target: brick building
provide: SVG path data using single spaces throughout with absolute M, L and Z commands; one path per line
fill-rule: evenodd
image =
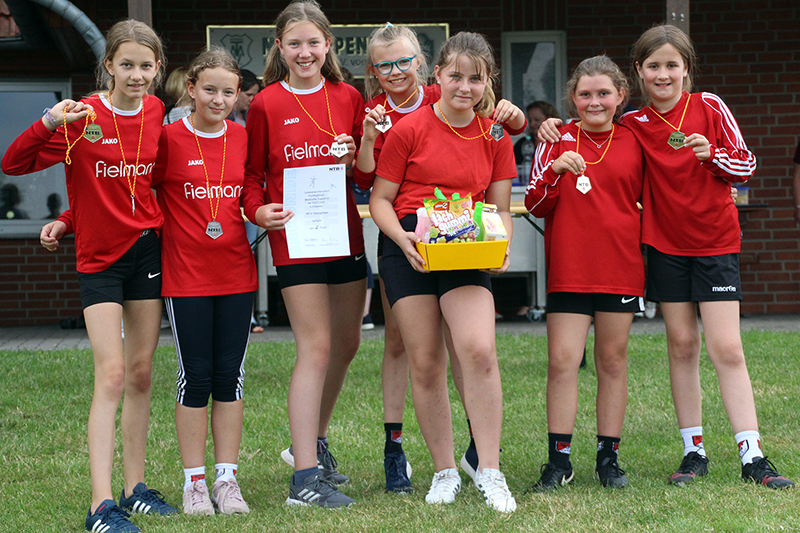
M 800 26 L 800 4 L 791 0 L 734 1 L 696 0 L 690 6 L 690 30 L 699 54 L 701 74 L 695 86 L 721 95 L 737 118 L 750 149 L 758 156 L 759 168 L 750 183 L 750 202 L 769 206 L 739 213 L 743 231 L 742 267 L 743 313 L 800 313 L 800 231 L 794 221 L 791 188 L 792 155 L 800 137 Z M 604 52 L 627 70 L 630 46 L 645 28 L 665 20 L 665 0 L 615 0 L 554 2 L 547 0 L 433 0 L 399 3 L 382 0 L 328 0 L 321 3 L 333 24 L 449 22 L 451 34 L 465 29 L 486 34 L 500 55 L 503 32 L 557 30 L 566 32 L 567 66 L 571 70 L 582 58 Z M 0 230 L 0 326 L 49 323 L 78 313 L 80 308 L 71 240 L 57 254 L 47 254 L 39 245 L 36 235 L 6 238 Z M 207 25 L 271 24 L 286 1 L 219 0 L 212 3 L 195 0 L 152 0 L 153 27 L 164 37 L 170 65 L 186 64 L 205 44 Z M 37 49 L 0 48 L 0 69 L 4 79 L 70 78 L 75 96 L 93 89 L 93 56 L 72 27 L 56 15 L 39 6 L 34 7 L 49 30 L 49 44 Z M 85 12 L 103 32 L 117 20 L 127 17 L 126 3 L 91 0 L 73 0 L 74 4 Z M 8 24 L 6 10 L 0 8 L 0 28 Z

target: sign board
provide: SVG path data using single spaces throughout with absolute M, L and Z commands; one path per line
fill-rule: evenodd
M 220 46 L 229 51 L 239 64 L 240 68 L 250 70 L 260 78 L 263 74 L 266 56 L 275 42 L 275 25 L 228 26 L 207 26 L 207 46 Z M 367 61 L 367 47 L 369 35 L 377 28 L 384 25 L 331 25 L 335 40 L 332 45 L 343 67 L 350 71 L 357 78 L 364 78 Z M 439 23 L 437 24 L 414 24 L 408 25 L 416 32 L 423 52 L 427 59 L 428 64 L 432 66 L 442 45 L 449 37 L 449 23 Z

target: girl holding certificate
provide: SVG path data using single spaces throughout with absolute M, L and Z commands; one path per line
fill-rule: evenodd
M 354 502 L 335 487 L 350 480 L 336 471 L 337 463 L 329 449 L 327 439 L 329 422 L 349 366 L 359 346 L 367 273 L 361 224 L 351 187 L 346 187 L 346 209 L 350 253 L 343 257 L 291 258 L 285 229 L 294 214 L 283 208 L 283 170 L 309 166 L 351 165 L 354 158 L 364 102 L 359 93 L 350 85 L 343 83 L 340 66 L 331 46 L 333 38 L 329 22 L 315 0 L 292 2 L 276 19 L 276 40 L 268 55 L 263 80 L 265 87 L 255 98 L 248 113 L 248 156 L 242 205 L 248 218 L 269 231 L 270 248 L 297 345 L 297 357 L 289 388 L 288 408 L 292 445 L 280 455 L 296 469 L 290 483 L 289 505 L 347 506 Z

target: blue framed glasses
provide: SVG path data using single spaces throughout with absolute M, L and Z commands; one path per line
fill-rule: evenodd
M 414 56 L 401 58 L 395 61 L 385 61 L 372 65 L 381 75 L 390 75 L 395 65 L 400 72 L 406 71 L 411 67 L 413 60 L 416 56 L 416 53 Z

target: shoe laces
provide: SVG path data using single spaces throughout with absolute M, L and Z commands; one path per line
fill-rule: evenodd
M 229 501 L 245 504 L 243 497 L 242 497 L 240 488 L 237 482 L 233 480 L 225 481 L 219 483 L 220 500 Z
M 319 476 L 308 484 L 307 488 L 310 490 L 318 493 L 322 496 L 328 496 L 337 492 L 338 491 L 333 483 L 327 479 Z
M 508 498 L 512 496 L 506 482 L 504 474 L 500 471 L 496 469 L 486 469 L 481 473 L 479 474 L 478 481 L 481 490 L 486 497 L 493 498 L 497 497 Z
M 201 506 L 205 500 L 204 496 L 208 496 L 208 489 L 205 483 L 199 481 L 195 481 L 191 486 L 189 490 L 190 502 L 193 507 Z
M 751 477 L 756 477 L 757 472 L 759 478 L 768 477 L 780 477 L 780 475 L 772 462 L 768 460 L 768 457 L 762 457 L 754 459 Z
M 616 458 L 605 458 L 599 467 L 607 469 L 606 473 L 607 477 L 620 477 L 624 475 L 625 471 L 619 467 L 618 463 Z
M 322 452 L 318 454 L 318 461 L 325 471 L 337 472 L 338 462 L 328 448 L 325 448 Z
M 131 515 L 117 505 L 109 507 L 101 514 L 105 515 L 103 522 L 112 526 L 112 528 L 123 527 L 130 523 L 129 518 Z
M 149 504 L 166 505 L 166 501 L 164 495 L 159 491 L 154 489 L 146 488 L 145 490 L 140 492 L 136 494 L 136 497 L 142 501 Z
M 445 471 L 435 473 L 431 486 L 430 493 L 454 492 L 460 483 L 459 475 L 446 471 Z
M 549 462 L 541 465 L 540 471 L 541 477 L 543 481 L 552 482 L 559 474 L 559 469 L 555 467 Z
M 695 452 L 684 457 L 678 469 L 677 473 L 684 474 L 689 474 L 695 472 L 701 464 L 703 456 Z

